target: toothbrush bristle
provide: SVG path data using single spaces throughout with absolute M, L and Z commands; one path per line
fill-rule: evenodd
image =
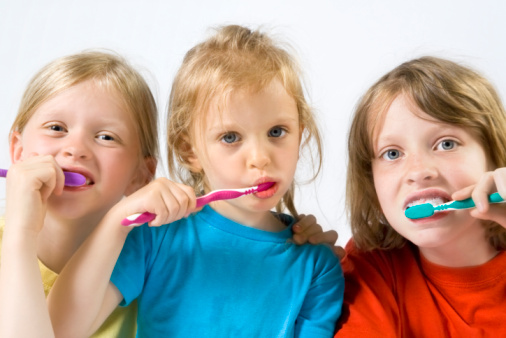
M 257 186 L 255 190 L 254 188 L 254 192 L 259 192 L 264 191 L 268 189 L 274 185 L 276 183 L 272 182 L 264 182 L 266 183 L 262 183 Z
M 424 204 L 417 205 L 410 207 L 405 210 L 405 216 L 410 219 L 417 219 L 429 217 L 433 215 L 434 213 L 434 207 L 432 204 L 428 203 L 424 203 Z

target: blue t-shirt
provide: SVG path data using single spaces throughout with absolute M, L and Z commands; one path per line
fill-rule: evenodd
M 340 317 L 344 288 L 344 280 L 339 260 L 327 245 L 296 245 L 291 242 L 293 218 L 286 215 L 278 215 L 288 227 L 280 232 L 269 232 L 241 225 L 220 215 L 207 205 L 203 210 L 186 218 L 158 228 L 151 228 L 145 225 L 132 230 L 127 239 L 112 275 L 111 280 L 123 295 L 123 306 L 138 298 L 138 336 L 145 337 L 332 337 L 336 321 Z

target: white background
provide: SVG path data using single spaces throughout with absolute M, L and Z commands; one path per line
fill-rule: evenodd
M 253 28 L 262 27 L 295 47 L 305 72 L 310 103 L 315 107 L 324 137 L 324 169 L 317 182 L 300 187 L 297 204 L 301 213 L 313 213 L 325 229 L 336 229 L 340 235 L 339 244 L 343 245 L 351 235 L 344 209 L 344 198 L 346 163 L 346 138 L 351 114 L 359 97 L 381 75 L 403 61 L 426 54 L 444 57 L 472 66 L 491 80 L 504 99 L 506 92 L 506 3 L 502 0 L 489 1 L 453 0 L 385 0 L 381 1 L 299 0 L 208 1 L 90 0 L 83 1 L 67 0 L 0 0 L 0 168 L 8 168 L 10 161 L 8 153 L 8 132 L 26 84 L 36 71 L 54 58 L 92 48 L 105 48 L 115 50 L 131 61 L 147 79 L 155 95 L 160 110 L 162 131 L 171 81 L 186 51 L 212 33 L 209 28 L 225 24 L 242 24 Z M 0 204 L 4 206 L 5 184 L 0 180 Z M 161 163 L 158 173 L 165 176 L 165 158 Z

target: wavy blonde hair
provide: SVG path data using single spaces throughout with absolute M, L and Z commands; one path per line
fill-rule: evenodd
M 172 176 L 193 187 L 198 194 L 205 190 L 203 172 L 192 172 L 188 160 L 190 149 L 195 140 L 194 126 L 203 121 L 211 103 L 217 100 L 219 105 L 223 104 L 228 94 L 233 91 L 243 89 L 260 90 L 276 78 L 280 81 L 288 93 L 296 101 L 300 124 L 304 127 L 302 147 L 307 146 L 312 140 L 317 148 L 317 169 L 313 178 L 317 175 L 321 167 L 322 143 L 313 112 L 306 100 L 301 80 L 301 72 L 293 57 L 284 49 L 279 46 L 269 37 L 263 33 L 235 25 L 230 25 L 218 29 L 215 35 L 189 50 L 186 55 L 173 83 L 169 105 L 167 131 L 168 161 L 169 171 Z M 276 208 L 280 212 L 286 207 L 293 216 L 297 215 L 294 203 L 294 182 Z
M 439 58 L 427 56 L 412 60 L 400 65 L 379 79 L 365 94 L 358 103 L 350 129 L 348 143 L 348 165 L 346 194 L 348 215 L 351 223 L 353 238 L 358 247 L 364 250 L 399 248 L 407 241 L 391 227 L 383 214 L 375 191 L 372 172 L 373 146 L 373 135 L 376 124 L 386 112 L 395 98 L 402 94 L 407 96 L 419 109 L 438 120 L 465 128 L 476 134 L 489 160 L 496 168 L 506 166 L 506 114 L 500 98 L 491 83 L 475 71 L 451 61 Z M 491 245 L 497 249 L 502 250 L 506 249 L 506 229 L 494 222 L 484 222 Z
M 141 153 L 144 158 L 150 157 L 157 161 L 158 156 L 157 109 L 151 90 L 142 76 L 122 57 L 112 52 L 90 50 L 58 58 L 45 66 L 31 79 L 23 95 L 17 115 L 9 133 L 16 131 L 22 133 L 27 123 L 40 105 L 61 92 L 77 84 L 88 80 L 92 80 L 110 90 L 115 90 L 123 101 L 124 106 L 133 119 L 141 148 Z

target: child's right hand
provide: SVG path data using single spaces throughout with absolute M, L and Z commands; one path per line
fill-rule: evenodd
M 175 182 L 165 178 L 158 178 L 121 201 L 115 206 L 113 211 L 118 217 L 119 222 L 126 217 L 138 213 L 148 212 L 156 214 L 156 218 L 148 223 L 149 226 L 158 226 L 176 221 L 187 216 L 191 213 L 200 210 L 196 208 L 196 197 L 193 188 L 183 184 Z
M 506 168 L 499 168 L 495 170 L 485 173 L 475 185 L 464 188 L 452 194 L 452 199 L 457 200 L 462 200 L 471 197 L 475 203 L 476 207 L 475 209 L 471 209 L 470 213 L 473 217 L 485 220 L 489 220 L 497 223 L 506 228 L 506 203 L 494 204 L 489 204 L 488 200 L 488 196 L 494 192 L 498 192 L 502 198 L 506 200 Z
M 33 154 L 14 164 L 9 168 L 6 180 L 6 229 L 14 229 L 31 231 L 38 233 L 42 227 L 47 207 L 48 198 L 53 194 L 58 195 L 62 194 L 64 186 L 64 176 L 62 170 L 52 155 L 42 155 Z M 13 222 L 19 224 L 15 227 L 9 226 Z

